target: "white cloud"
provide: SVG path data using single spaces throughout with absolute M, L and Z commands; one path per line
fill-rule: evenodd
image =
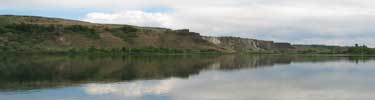
M 168 27 L 172 27 L 174 20 L 170 15 L 161 13 L 148 13 L 140 11 L 122 11 L 124 12 L 112 13 L 91 13 L 87 14 L 85 18 L 83 20 L 85 21 L 101 23 L 109 23 L 122 24 L 126 24 L 142 26 L 149 26 Z
M 178 79 L 174 78 L 161 80 L 127 82 L 115 84 L 99 84 L 89 85 L 84 88 L 85 92 L 90 95 L 113 94 L 122 99 L 126 99 L 130 96 L 137 97 L 142 97 L 147 95 L 162 96 L 167 96 L 174 100 L 226 100 L 230 99 L 237 100 L 318 100 L 371 100 L 375 99 L 373 86 L 375 80 L 369 77 L 375 69 L 373 66 L 374 61 L 356 64 L 343 59 L 337 59 L 330 61 L 317 63 L 309 62 L 297 62 L 287 65 L 277 65 L 265 68 L 252 69 L 244 69 L 232 71 L 206 70 L 201 72 L 197 75 L 192 76 L 186 79 Z M 215 65 L 221 65 L 219 62 Z
M 171 79 L 160 81 L 146 81 L 130 82 L 132 83 L 126 82 L 119 83 L 105 84 L 89 84 L 83 87 L 83 88 L 87 94 L 94 95 L 113 94 L 118 96 L 122 96 L 126 97 L 130 96 L 134 97 L 138 97 L 148 95 L 158 95 L 169 92 L 174 85 L 178 79 L 172 78 Z

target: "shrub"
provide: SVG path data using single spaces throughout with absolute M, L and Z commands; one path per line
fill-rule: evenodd
M 90 28 L 86 26 L 78 25 L 70 25 L 72 26 L 68 26 L 64 29 L 67 31 L 73 32 L 76 33 L 80 33 L 86 35 L 90 37 L 99 38 L 99 33 L 94 29 Z
M 113 29 L 109 29 L 110 32 L 114 35 L 121 38 L 122 40 L 130 42 L 133 38 L 137 37 L 136 33 L 138 30 L 137 28 L 130 26 L 124 26 L 122 27 Z
M 371 48 L 368 48 L 368 47 L 364 45 L 365 46 L 357 46 L 357 45 L 354 47 L 350 47 L 346 52 L 346 53 L 353 54 L 375 54 L 375 49 Z
M 136 32 L 139 30 L 137 28 L 130 26 L 124 26 L 120 28 L 121 31 L 125 33 L 129 33 Z
M 8 29 L 5 31 L 16 33 L 38 33 L 47 32 L 47 27 L 43 26 L 44 25 L 32 24 L 28 24 L 23 23 L 19 24 L 14 24 L 6 25 L 4 28 Z
M 3 34 L 7 32 L 7 31 L 4 27 L 0 26 L 0 34 Z

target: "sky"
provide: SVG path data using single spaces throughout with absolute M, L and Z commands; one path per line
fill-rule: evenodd
M 339 45 L 351 46 L 356 43 L 361 44 L 365 44 L 371 47 L 375 47 L 375 8 L 375 0 L 203 0 L 106 0 L 0 0 L 0 14 L 25 15 L 54 17 L 81 20 L 98 23 L 125 24 L 141 26 L 158 27 L 162 27 L 176 29 L 190 29 L 191 31 L 198 32 L 206 36 L 232 36 L 267 40 L 271 40 L 279 42 L 290 42 L 294 44 L 316 44 Z

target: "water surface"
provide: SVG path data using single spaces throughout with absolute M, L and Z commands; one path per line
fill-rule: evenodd
M 361 57 L 297 56 L 253 55 L 242 56 L 236 55 L 225 55 L 223 56 L 140 56 L 118 57 L 78 57 L 56 56 L 32 56 L 0 57 L 0 99 L 3 100 L 374 100 L 375 98 L 375 79 L 371 77 L 375 75 L 375 59 L 367 57 Z

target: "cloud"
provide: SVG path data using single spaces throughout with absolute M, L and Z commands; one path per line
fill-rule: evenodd
M 112 13 L 95 13 L 97 12 L 87 14 L 85 18 L 83 20 L 85 21 L 101 23 L 129 24 L 132 25 L 144 26 L 171 27 L 174 25 L 174 20 L 170 15 L 161 13 L 148 13 L 141 11 L 122 11 L 124 12 Z
M 365 41 L 361 38 L 366 38 L 366 40 L 375 40 L 375 27 L 375 18 L 375 1 L 371 0 L 274 0 L 204 0 L 144 0 L 113 0 L 109 1 L 99 0 L 92 0 L 88 2 L 84 0 L 66 0 L 62 1 L 52 0 L 5 0 L 0 4 L 0 8 L 33 8 L 38 7 L 56 9 L 57 6 L 61 9 L 95 9 L 91 12 L 86 14 L 81 20 L 102 23 L 106 23 L 127 24 L 143 26 L 165 27 L 174 29 L 183 28 L 188 28 L 194 31 L 202 33 L 203 35 L 222 36 L 235 36 L 297 43 L 314 44 L 327 44 L 350 45 L 357 43 L 362 43 L 375 46 L 375 43 L 371 41 Z M 167 12 L 163 11 L 166 7 Z M 151 9 L 159 9 L 160 11 Z
M 148 95 L 161 95 L 161 94 L 169 92 L 175 83 L 178 79 L 172 78 L 171 79 L 160 81 L 150 81 L 134 82 L 130 83 L 126 82 L 121 83 L 105 84 L 89 84 L 83 87 L 83 89 L 87 94 L 94 95 L 113 94 L 118 96 L 122 96 L 126 97 L 130 96 L 134 97 L 138 97 Z
M 271 68 L 248 69 L 244 69 L 233 71 L 221 71 L 214 69 L 202 71 L 199 75 L 192 76 L 187 79 L 179 79 L 173 78 L 161 80 L 151 80 L 130 82 L 103 84 L 95 84 L 87 85 L 84 89 L 89 95 L 96 96 L 104 94 L 113 94 L 121 99 L 126 99 L 132 97 L 136 97 L 140 98 L 148 95 L 161 96 L 167 96 L 174 99 L 181 100 L 225 100 L 229 99 L 240 100 L 321 100 L 373 100 L 375 97 L 373 94 L 375 92 L 373 86 L 375 79 L 368 77 L 373 75 L 374 67 L 373 68 L 374 61 L 356 64 L 343 59 L 344 60 L 339 60 L 316 63 L 310 62 L 298 62 L 287 65 L 276 65 Z M 216 66 L 220 66 L 220 63 L 213 65 Z

